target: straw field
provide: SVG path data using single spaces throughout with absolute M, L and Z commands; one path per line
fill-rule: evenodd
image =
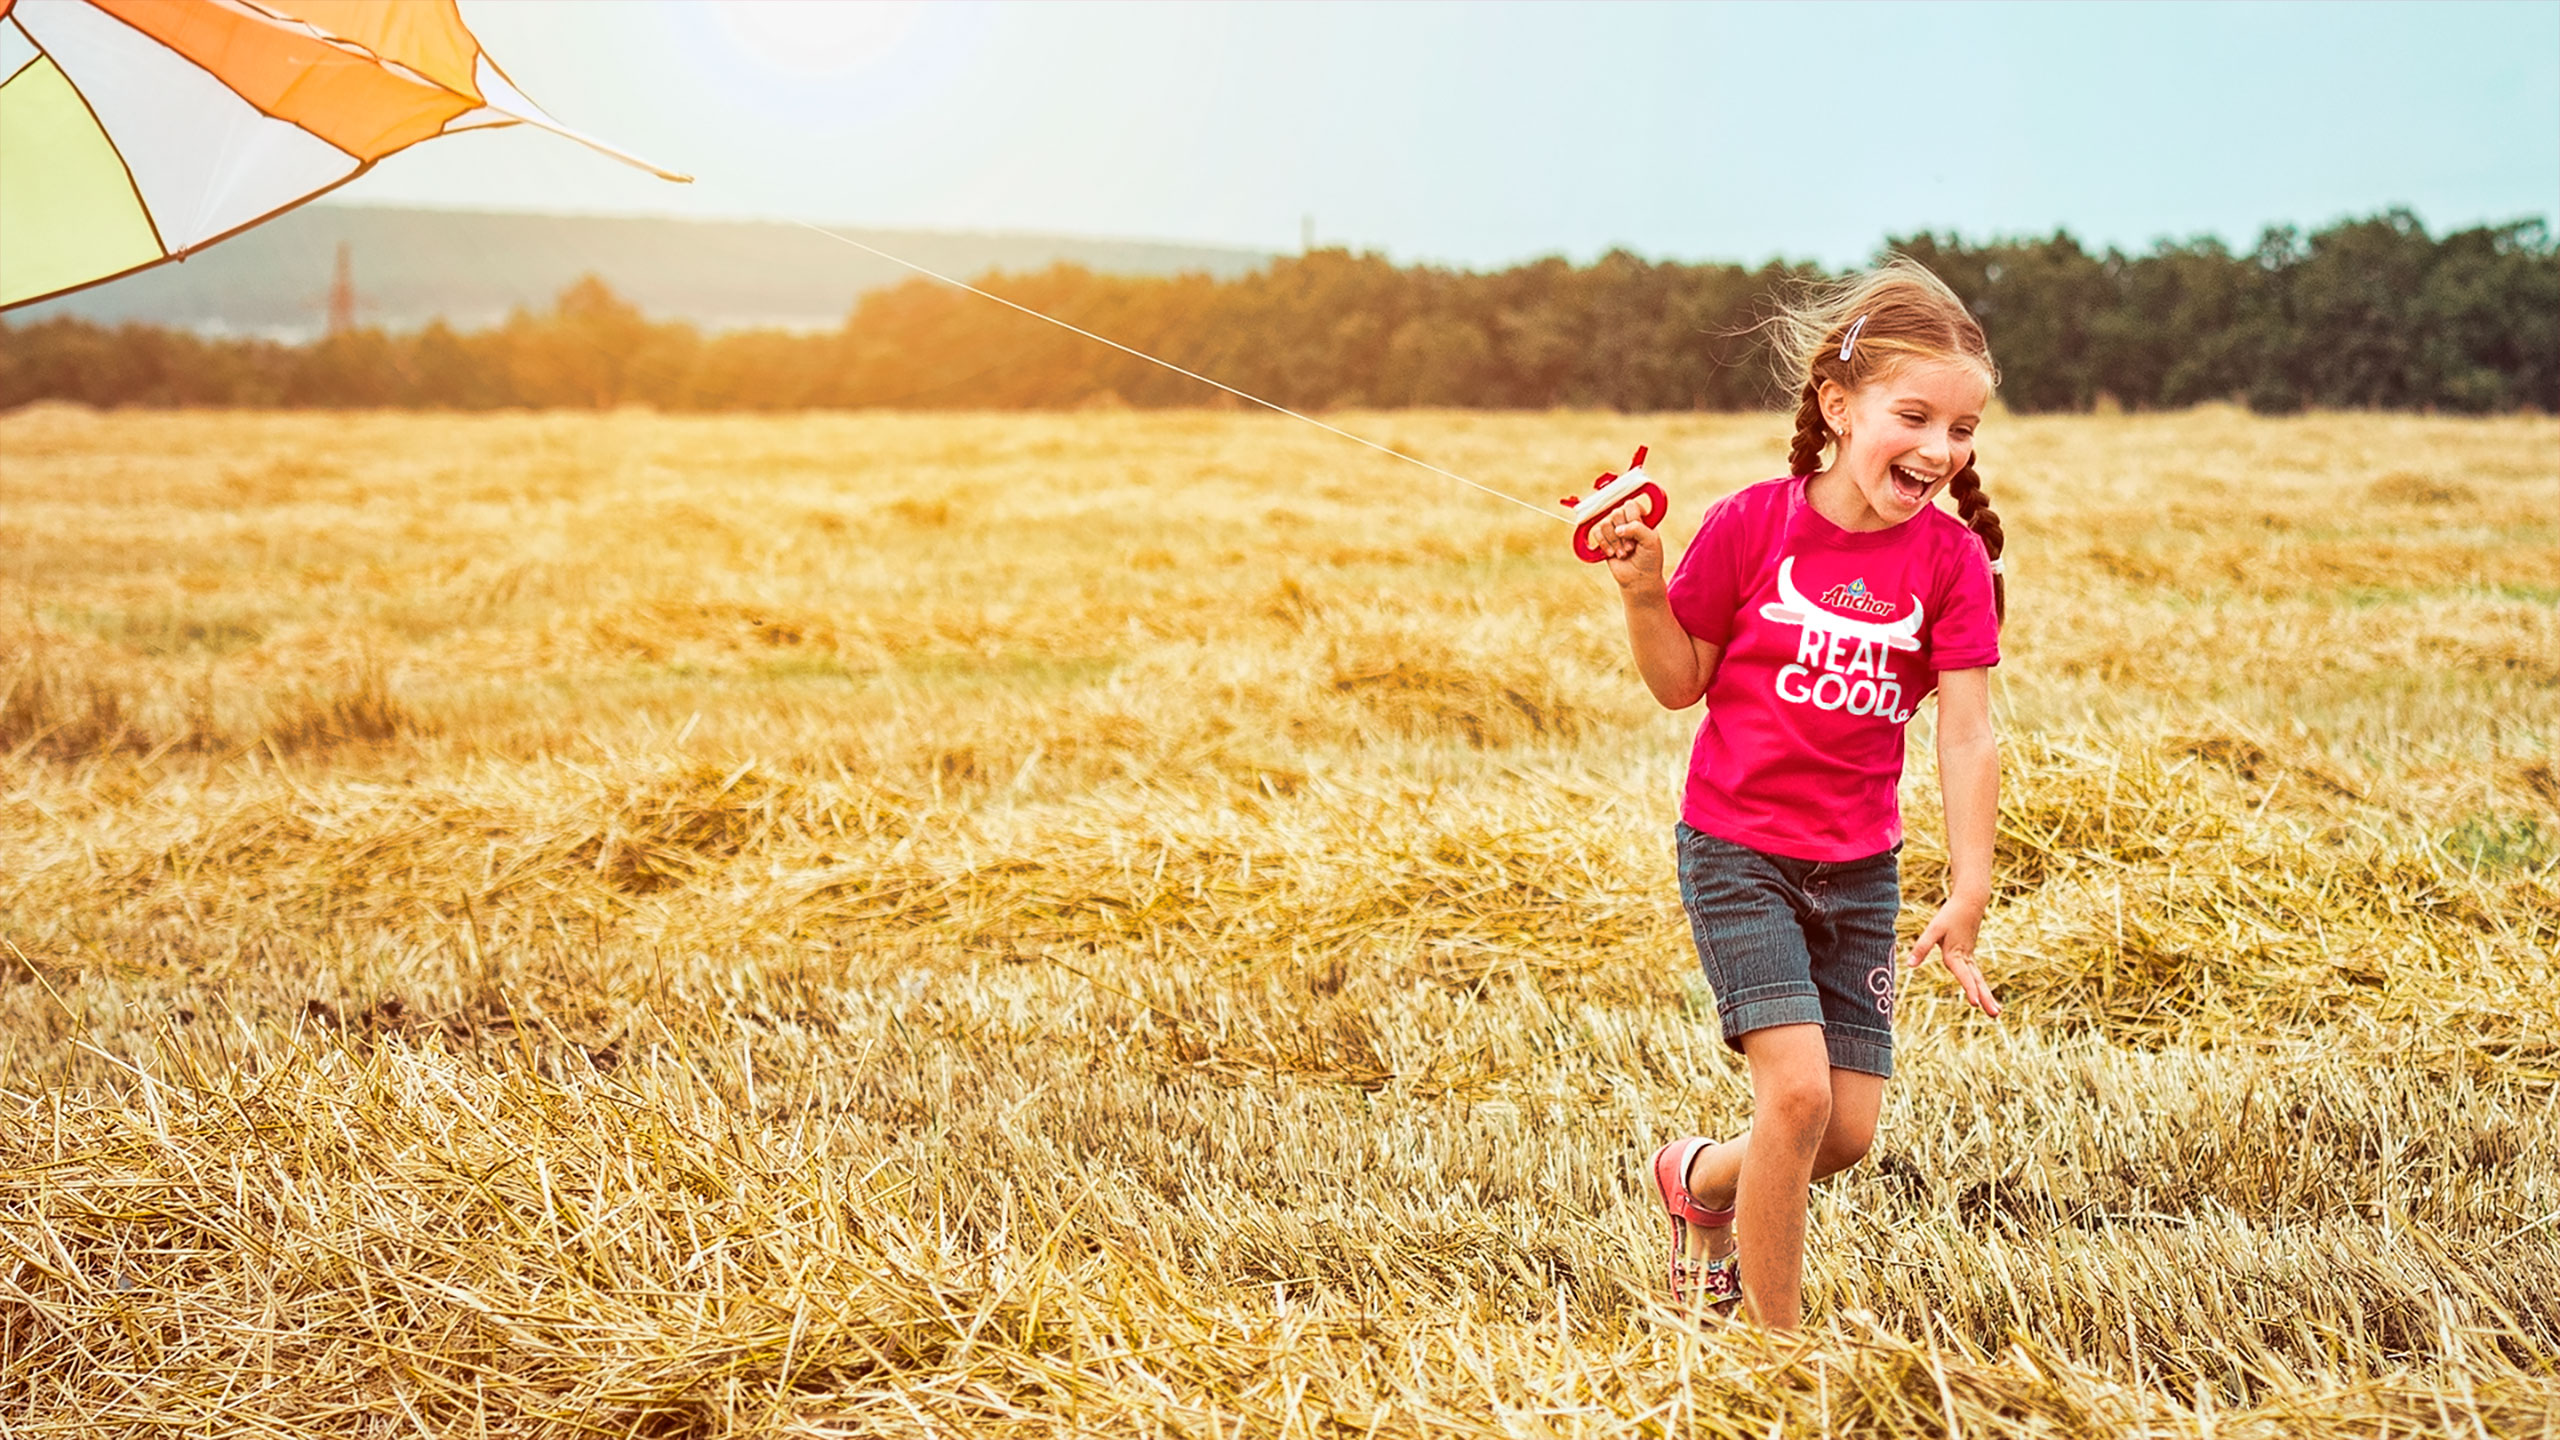
M 1676 1315 L 1653 1296 L 1661 1230 L 1640 1163 L 1661 1140 L 1743 1123 L 1743 1072 L 1717 1041 L 1673 892 L 1669 829 L 1692 716 L 1655 711 L 1630 671 L 1607 578 L 1564 553 L 1565 529 L 1281 419 L 1226 412 L 796 418 L 106 414 L 43 407 L 0 418 L 0 1423 L 8 1436 L 1173 1435 L 2538 1436 L 2560 1426 L 2560 422 L 2348 415 L 1994 418 L 1984 468 L 2013 536 L 1998 897 L 1985 937 L 2005 1019 L 1964 1011 L 1940 974 L 1913 985 L 1876 1154 L 1816 1195 L 1804 1342 Z M 1337 418 L 1543 505 L 1649 441 L 1685 533 L 1704 501 L 1778 467 L 1777 418 L 1397 413 Z M 1944 874 L 1923 715 L 1906 795 L 1913 926 Z

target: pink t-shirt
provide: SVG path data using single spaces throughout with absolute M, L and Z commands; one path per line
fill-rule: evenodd
M 1752 485 L 1713 504 L 1668 585 L 1670 606 L 1685 630 L 1722 650 L 1691 759 L 1682 816 L 1696 830 L 1768 853 L 1824 863 L 1857 859 L 1889 849 L 1903 837 L 1897 790 L 1905 753 L 1905 726 L 1942 671 L 1989 667 L 1999 661 L 1988 554 L 1967 526 L 1933 505 L 1901 525 L 1878 531 L 1845 532 L 1806 503 L 1804 477 L 1783 477 Z

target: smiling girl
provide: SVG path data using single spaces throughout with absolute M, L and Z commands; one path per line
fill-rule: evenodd
M 1998 376 L 1981 329 L 1958 298 L 1918 264 L 1900 259 L 1823 291 L 1778 319 L 1781 348 L 1800 398 L 1788 473 L 1717 501 L 1666 584 L 1661 538 L 1624 510 L 1601 527 L 1639 672 L 1655 698 L 1674 710 L 1705 700 L 1676 833 L 1680 889 L 1726 1042 L 1745 1056 L 1752 1092 L 1752 1126 L 1731 1140 L 1678 1139 L 1655 1153 L 1650 1170 L 1672 1228 L 1669 1282 L 1675 1299 L 1746 1304 L 1759 1323 L 1788 1330 L 1801 1323 L 1801 1278 L 1809 1183 L 1854 1165 L 1869 1149 L 1892 1063 L 1901 776 L 1907 723 L 1933 689 L 1939 697 L 1936 739 L 1949 854 L 1948 894 L 1917 940 L 1909 964 L 1937 957 L 1984 1015 L 2000 1011 L 1972 956 L 1988 901 L 1998 780 L 1987 689 L 2005 597 L 1998 571 L 2004 536 L 1974 468 L 1974 435 Z M 1959 515 L 1932 503 L 1945 491 Z

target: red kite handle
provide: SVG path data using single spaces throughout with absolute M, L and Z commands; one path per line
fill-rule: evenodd
M 1645 502 L 1641 522 L 1648 526 L 1658 526 L 1668 512 L 1667 496 L 1642 470 L 1650 448 L 1639 446 L 1626 474 L 1603 473 L 1593 484 L 1594 495 L 1565 497 L 1561 502 L 1577 519 L 1572 540 L 1575 556 L 1587 563 L 1599 563 L 1607 558 L 1606 551 L 1592 544 L 1591 535 L 1597 525 L 1616 511 L 1638 500 Z

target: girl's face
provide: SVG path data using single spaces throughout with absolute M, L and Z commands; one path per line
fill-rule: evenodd
M 1828 381 L 1821 388 L 1821 405 L 1834 432 L 1847 437 L 1828 474 L 1848 482 L 1848 491 L 1834 491 L 1863 522 L 1843 526 L 1851 530 L 1896 526 L 1916 516 L 1972 458 L 1973 438 L 1990 393 L 1986 376 L 1970 362 L 1951 360 L 1913 360 L 1867 382 L 1854 392 Z

